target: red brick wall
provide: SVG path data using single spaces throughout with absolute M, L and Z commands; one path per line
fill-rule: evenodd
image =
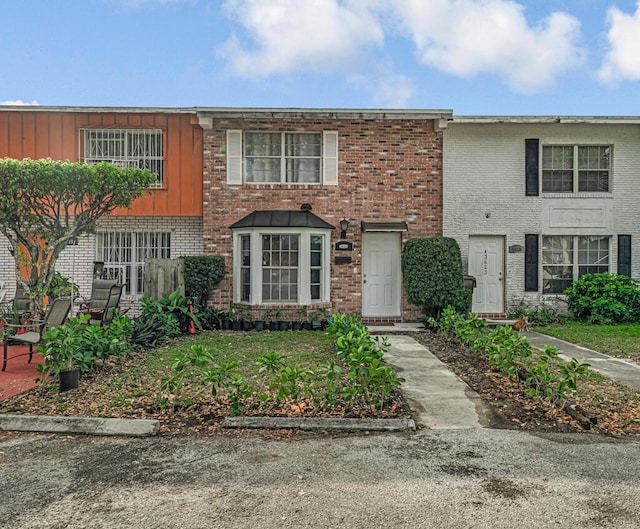
M 232 234 L 229 226 L 253 211 L 269 209 L 298 210 L 303 202 L 310 203 L 315 214 L 337 227 L 332 237 L 332 246 L 340 237 L 339 222 L 344 216 L 351 221 L 346 239 L 354 243 L 354 252 L 339 252 L 352 257 L 352 264 L 334 265 L 334 252 L 331 256 L 331 310 L 361 313 L 361 240 L 360 222 L 364 220 L 398 220 L 407 222 L 409 230 L 403 234 L 403 239 L 442 234 L 442 133 L 434 131 L 433 120 L 381 119 L 318 119 L 292 118 L 282 119 L 213 119 L 213 128 L 204 131 L 204 250 L 206 254 L 224 255 L 229 273 L 216 291 L 213 302 L 217 305 L 226 305 L 232 301 Z M 254 185 L 230 186 L 226 184 L 226 130 L 307 131 L 320 132 L 324 130 L 338 131 L 339 159 L 338 186 L 264 184 Z M 403 294 L 402 307 L 402 320 L 415 320 L 420 311 L 407 303 Z

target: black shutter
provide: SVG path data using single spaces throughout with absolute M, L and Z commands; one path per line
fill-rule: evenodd
M 617 270 L 618 274 L 625 275 L 631 277 L 631 235 L 618 235 L 618 263 Z
M 539 139 L 525 139 L 525 168 L 526 196 L 539 196 Z
M 525 291 L 529 292 L 532 291 L 538 291 L 538 234 L 525 234 Z

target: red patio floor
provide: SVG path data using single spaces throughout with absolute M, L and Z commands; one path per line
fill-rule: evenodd
M 34 353 L 31 364 L 28 363 L 28 355 L 11 357 L 22 353 L 28 353 L 28 346 L 10 346 L 8 349 L 8 360 L 5 372 L 0 371 L 0 401 L 4 400 L 8 398 L 37 386 L 37 380 L 41 374 L 37 370 L 37 365 L 43 363 L 44 359 L 42 355 Z

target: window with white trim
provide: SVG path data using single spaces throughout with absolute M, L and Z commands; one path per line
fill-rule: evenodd
M 163 183 L 163 135 L 162 130 L 156 129 L 80 129 L 80 160 L 89 164 L 100 162 L 106 162 L 121 167 L 131 167 L 149 169 L 157 175 L 157 182 L 152 185 L 156 187 L 161 187 Z
M 329 230 L 281 228 L 254 228 L 234 234 L 234 300 L 254 304 L 305 304 L 329 300 Z
M 245 181 L 251 183 L 320 183 L 321 179 L 322 149 L 322 134 L 315 133 L 245 132 L 244 141 L 245 175 Z
M 338 173 L 338 133 L 334 131 L 310 132 L 281 132 L 228 130 L 226 154 L 227 160 L 227 184 L 233 185 L 252 184 L 308 184 L 337 185 Z
M 605 272 L 609 272 L 610 237 L 606 236 L 542 236 L 542 245 L 543 293 L 550 294 L 562 294 L 567 287 L 584 274 Z
M 144 288 L 144 264 L 147 259 L 171 259 L 171 232 L 120 232 L 112 231 L 110 232 L 97 232 L 96 237 L 96 260 L 104 263 L 103 279 L 113 279 L 126 284 L 125 291 L 126 295 L 142 295 Z
M 542 147 L 542 192 L 570 193 L 575 191 L 580 192 L 610 192 L 610 184 L 611 158 L 613 147 L 610 145 L 547 145 Z

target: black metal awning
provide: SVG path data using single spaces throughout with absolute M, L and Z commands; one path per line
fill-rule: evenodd
M 267 227 L 286 227 L 305 228 L 328 229 L 335 229 L 335 227 L 309 211 L 287 210 L 266 210 L 262 211 L 255 211 L 244 217 L 230 226 L 231 229 L 244 228 Z
M 407 231 L 408 228 L 406 222 L 402 221 L 389 221 L 385 222 L 369 221 L 362 221 L 361 226 L 363 232 L 394 232 Z

